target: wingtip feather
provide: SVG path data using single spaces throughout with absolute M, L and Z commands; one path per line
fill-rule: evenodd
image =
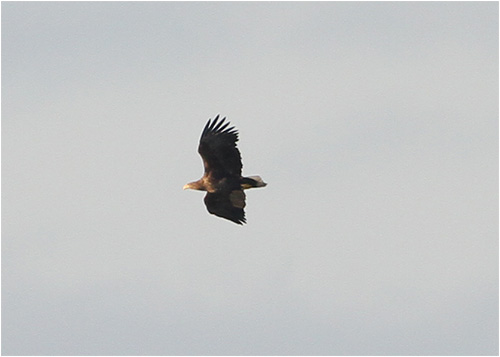
M 207 135 L 211 133 L 216 134 L 221 133 L 233 135 L 235 136 L 236 141 L 238 141 L 238 133 L 237 129 L 233 126 L 229 127 L 231 121 L 225 121 L 228 119 L 224 116 L 221 120 L 220 114 L 217 114 L 214 119 L 209 119 L 204 128 L 201 136 L 202 138 Z

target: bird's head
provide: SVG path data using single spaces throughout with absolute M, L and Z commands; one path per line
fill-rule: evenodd
M 203 186 L 200 182 L 201 181 L 195 181 L 193 182 L 187 183 L 187 184 L 183 186 L 183 190 L 190 189 L 196 190 L 200 190 L 204 191 L 205 190 Z

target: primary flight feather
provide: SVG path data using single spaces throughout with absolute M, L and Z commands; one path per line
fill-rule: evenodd
M 204 175 L 200 180 L 185 184 L 184 189 L 207 191 L 204 201 L 208 211 L 213 214 L 240 224 L 246 223 L 244 208 L 245 204 L 245 196 L 244 189 L 256 187 L 263 187 L 267 185 L 259 176 L 244 177 L 241 175 L 242 167 L 241 156 L 236 144 L 238 140 L 238 131 L 233 127 L 229 127 L 230 122 L 225 122 L 226 118 L 220 119 L 218 114 L 213 120 L 209 120 L 203 130 L 200 140 L 198 151 L 203 160 L 204 168 Z

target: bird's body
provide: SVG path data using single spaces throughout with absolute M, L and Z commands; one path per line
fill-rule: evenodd
M 244 208 L 245 204 L 245 194 L 242 190 L 254 187 L 263 187 L 267 185 L 259 176 L 244 177 L 241 175 L 242 167 L 241 156 L 236 144 L 238 140 L 238 133 L 234 127 L 227 128 L 230 123 L 225 121 L 226 117 L 219 121 L 219 114 L 212 120 L 208 121 L 201 135 L 198 151 L 202 157 L 205 171 L 203 176 L 200 180 L 186 184 L 183 189 L 191 189 L 207 191 L 204 201 L 207 208 L 210 213 L 232 221 L 238 224 L 246 223 Z

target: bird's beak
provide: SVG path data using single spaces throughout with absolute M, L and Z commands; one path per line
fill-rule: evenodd
M 183 186 L 183 190 L 189 189 L 189 187 L 190 189 L 189 184 L 187 184 Z

